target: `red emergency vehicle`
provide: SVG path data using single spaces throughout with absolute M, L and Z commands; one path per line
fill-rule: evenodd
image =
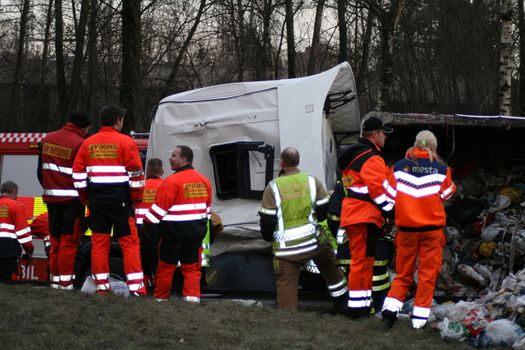
M 45 137 L 46 133 L 0 133 L 0 183 L 9 180 L 13 181 L 19 185 L 18 201 L 22 203 L 29 223 L 39 215 L 47 211 L 47 208 L 41 197 L 43 190 L 37 178 L 38 155 L 41 140 Z M 20 259 L 20 271 L 16 280 L 47 283 L 49 278 L 48 260 L 43 239 L 33 236 L 33 242 L 36 249 L 30 262 Z M 81 244 L 79 248 L 75 265 L 76 283 L 81 283 L 85 277 L 91 273 L 91 248 L 90 233 L 88 230 L 81 240 Z M 119 245 L 115 241 L 110 248 L 110 269 L 112 274 L 125 280 L 123 268 L 122 254 Z M 138 134 L 134 139 L 138 146 L 141 157 L 144 161 L 146 154 L 148 139 Z

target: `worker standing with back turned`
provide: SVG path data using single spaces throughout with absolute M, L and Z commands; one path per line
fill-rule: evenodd
M 49 214 L 49 228 L 51 245 L 49 255 L 50 287 L 72 290 L 74 281 L 74 266 L 81 233 L 82 222 L 85 212 L 85 206 L 80 202 L 78 192 L 73 183 L 72 174 L 73 163 L 79 148 L 90 129 L 91 120 L 86 112 L 71 112 L 69 116 L 69 122 L 61 129 L 50 133 L 42 140 L 37 171 L 37 176 L 44 190 L 42 198 L 47 207 Z
M 335 256 L 330 242 L 325 232 L 320 229 L 319 222 L 326 219 L 326 213 L 329 196 L 321 183 L 317 178 L 300 172 L 298 168 L 300 157 L 299 153 L 295 148 L 287 147 L 282 151 L 280 163 L 281 167 L 280 176 L 269 183 L 264 191 L 260 210 L 259 210 L 261 233 L 265 241 L 271 241 L 274 255 L 274 270 L 277 286 L 277 307 L 281 309 L 296 310 L 298 305 L 298 286 L 300 270 L 303 263 L 312 258 L 325 281 L 336 308 L 341 304 L 339 300 L 346 297 L 346 280 L 341 270 L 335 266 Z
M 413 275 L 416 269 L 416 260 L 419 260 L 418 267 L 418 282 L 412 314 L 412 326 L 417 329 L 425 326 L 429 317 L 431 308 L 436 279 L 442 264 L 442 250 L 446 243 L 444 232 L 444 227 L 446 223 L 446 216 L 443 203 L 454 194 L 456 187 L 451 178 L 451 171 L 437 155 L 437 140 L 433 133 L 427 130 L 423 130 L 417 134 L 414 146 L 408 149 L 405 158 L 397 162 L 394 166 L 394 183 L 397 193 L 395 199 L 396 204 L 395 221 L 398 231 L 395 238 L 396 246 L 396 270 L 397 274 L 392 284 L 392 288 L 384 302 L 382 313 L 384 323 L 390 328 L 396 320 L 413 281 Z
M 383 233 L 382 228 L 385 223 L 385 217 L 392 217 L 394 204 L 393 198 L 393 190 L 389 185 L 388 180 L 391 175 L 389 170 L 385 163 L 381 150 L 385 144 L 387 133 L 391 133 L 394 129 L 385 125 L 381 117 L 373 111 L 364 117 L 361 127 L 361 137 L 357 144 L 351 146 L 344 150 L 339 157 L 338 161 L 342 174 L 343 185 L 347 192 L 347 196 L 343 199 L 341 217 L 341 227 L 345 228 L 349 243 L 351 260 L 348 282 L 348 317 L 353 318 L 359 318 L 370 314 L 373 280 L 374 257 L 378 239 Z
M 124 257 L 124 269 L 127 279 L 127 284 L 132 295 L 145 295 L 146 291 L 143 281 L 143 274 L 140 258 L 140 245 L 134 217 L 134 205 L 142 201 L 144 185 L 144 176 L 142 164 L 138 151 L 138 147 L 130 137 L 121 133 L 124 122 L 125 110 L 115 105 L 109 105 L 102 108 L 99 114 L 102 127 L 98 132 L 85 140 L 82 144 L 76 156 L 73 168 L 73 177 L 81 202 L 89 204 L 90 218 L 90 223 L 92 231 L 92 274 L 96 287 L 96 294 L 105 295 L 110 291 L 109 278 L 109 257 L 111 234 L 118 239 Z

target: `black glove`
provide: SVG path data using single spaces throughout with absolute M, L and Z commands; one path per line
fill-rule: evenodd
M 27 253 L 23 253 L 25 254 L 22 254 L 21 259 L 22 260 L 26 261 L 26 265 L 30 265 L 32 260 L 32 255 Z

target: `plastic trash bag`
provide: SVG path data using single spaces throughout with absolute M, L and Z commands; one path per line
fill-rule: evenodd
M 471 336 L 475 337 L 479 335 L 486 327 L 492 320 L 490 318 L 485 308 L 481 306 L 480 308 L 471 310 L 471 311 L 467 316 L 462 322 L 467 328 Z
M 439 323 L 437 327 L 439 328 L 441 338 L 445 340 L 463 340 L 469 336 L 469 332 L 465 325 L 459 322 L 454 321 L 450 321 L 446 316 L 443 321 Z
M 512 346 L 513 349 L 516 350 L 525 350 L 525 334 L 523 334 Z
M 130 295 L 129 289 L 126 283 L 120 280 L 114 278 L 110 276 L 109 281 L 111 291 L 116 295 L 124 296 L 125 297 L 129 297 Z M 96 290 L 96 285 L 92 277 L 93 276 L 88 276 L 85 280 L 81 288 L 81 292 L 88 294 L 95 294 Z
M 477 272 L 470 266 L 463 264 L 461 264 L 457 266 L 457 271 L 460 277 L 466 282 L 473 285 L 482 287 L 486 285 L 488 283 L 487 282 L 483 276 Z
M 506 231 L 505 230 L 504 228 L 497 224 L 491 224 L 493 225 L 486 226 L 481 232 L 481 239 L 485 242 L 491 242 L 495 240 L 502 234 Z
M 479 335 L 477 347 L 483 348 L 500 346 L 498 347 L 510 347 L 523 335 L 523 331 L 521 327 L 515 323 L 507 319 L 500 319 L 489 323 L 485 328 L 485 330 Z

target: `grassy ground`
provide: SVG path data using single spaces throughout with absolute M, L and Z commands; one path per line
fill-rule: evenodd
M 135 298 L 125 299 L 114 295 L 103 297 L 82 294 L 78 291 L 69 292 L 25 285 L 0 285 L 0 349 L 180 349 L 386 349 L 425 349 L 472 349 L 462 343 L 448 343 L 443 341 L 436 330 L 413 331 L 407 321 L 399 321 L 391 330 L 385 331 L 379 319 L 372 318 L 362 321 L 352 321 L 340 316 L 325 315 L 317 312 L 287 312 L 268 307 L 251 307 L 232 302 L 205 301 L 199 305 L 187 304 L 175 298 L 161 304 L 149 297 L 142 299 Z

